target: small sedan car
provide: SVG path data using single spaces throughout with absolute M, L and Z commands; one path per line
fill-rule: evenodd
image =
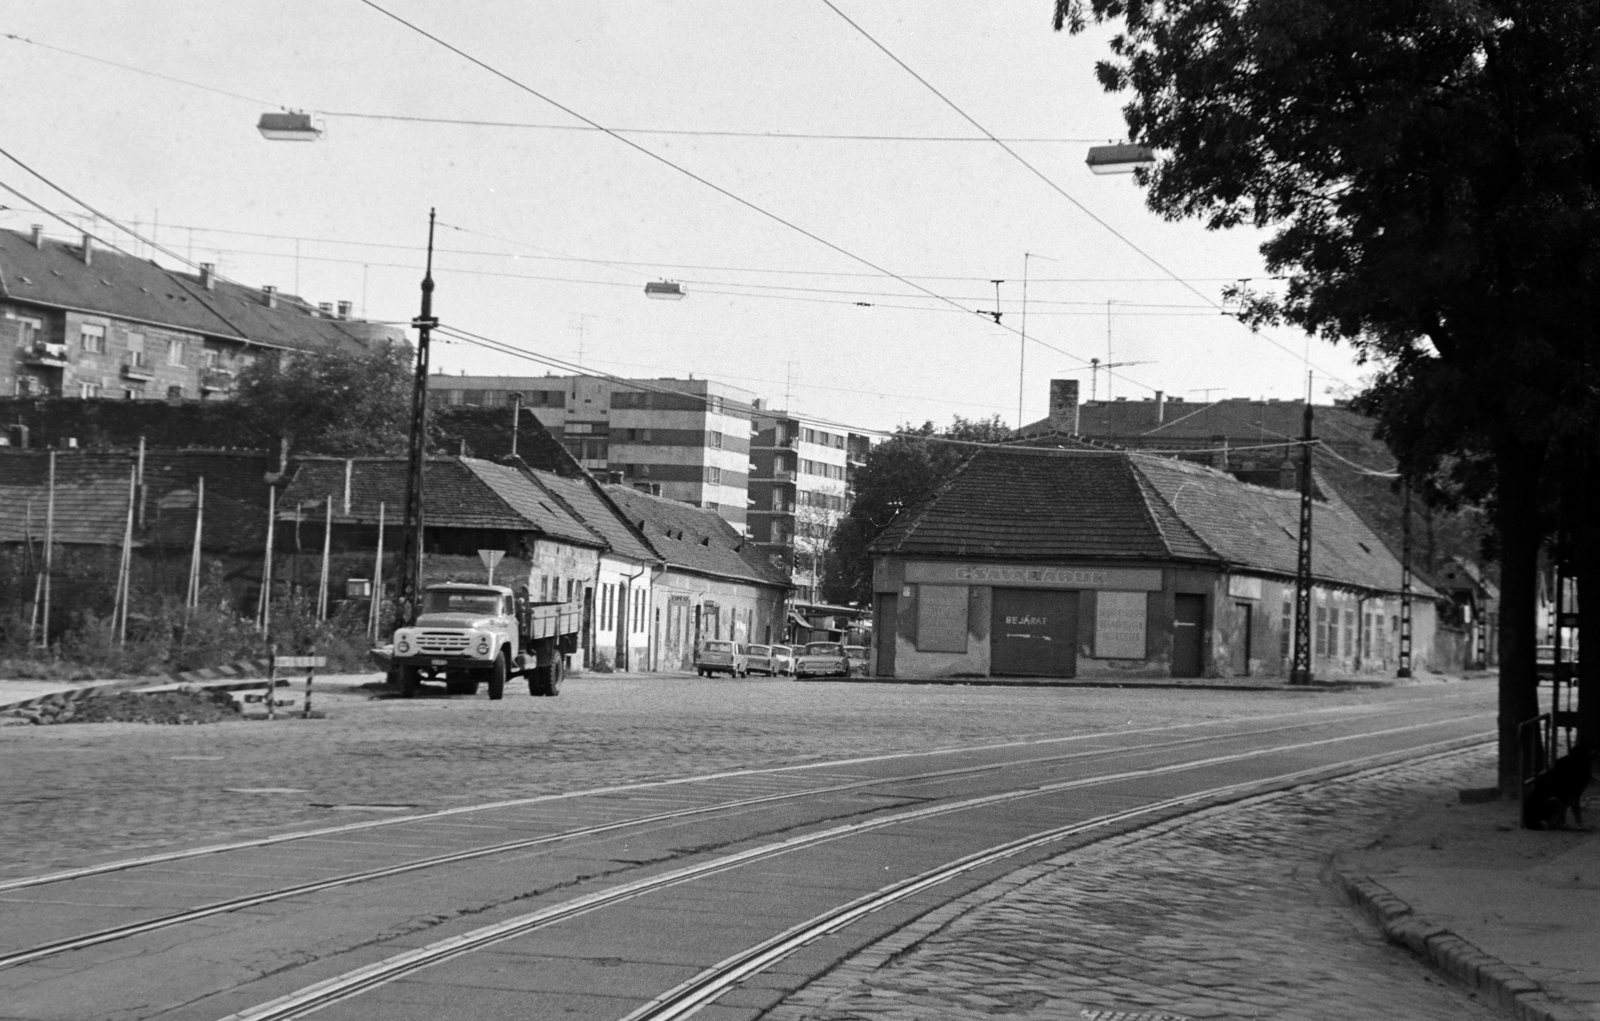
M 854 676 L 866 676 L 869 672 L 868 666 L 869 662 L 868 651 L 866 647 L 848 645 L 844 647 L 850 666 L 850 673 Z
M 700 642 L 695 654 L 695 668 L 701 676 L 709 677 L 717 673 L 724 673 L 731 677 L 744 677 L 747 673 L 746 647 L 740 643 L 724 640 L 709 640 Z
M 770 676 L 776 676 L 778 671 L 774 656 L 774 646 L 754 644 L 746 646 L 746 668 L 748 673 Z
M 811 642 L 799 650 L 796 660 L 795 672 L 797 679 L 813 676 L 828 676 L 849 677 L 851 668 L 843 644 L 833 642 Z
M 796 653 L 793 647 L 783 645 L 773 645 L 772 650 L 772 660 L 776 676 L 794 676 L 796 667 Z

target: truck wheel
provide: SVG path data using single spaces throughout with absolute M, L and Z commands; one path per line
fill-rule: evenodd
M 400 666 L 398 669 L 400 694 L 404 698 L 413 698 L 417 693 L 420 683 L 420 669 L 414 666 Z
M 559 695 L 565 672 L 564 657 L 558 655 L 552 662 L 549 668 L 549 679 L 545 693 L 548 697 L 555 697 Z
M 488 696 L 490 700 L 499 700 L 503 698 L 505 684 L 507 679 L 508 671 L 505 655 L 497 656 L 488 676 Z

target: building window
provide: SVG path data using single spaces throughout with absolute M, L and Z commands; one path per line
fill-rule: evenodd
M 722 480 L 720 467 L 712 466 L 707 469 L 707 483 L 713 485 L 720 485 Z
M 86 323 L 80 325 L 80 344 L 83 351 L 90 353 L 105 353 L 105 328 L 99 325 Z
M 724 437 L 721 432 L 713 431 L 708 434 L 708 446 L 714 449 L 721 449 L 724 445 Z
M 167 364 L 171 366 L 182 367 L 186 364 L 184 360 L 185 348 L 184 342 L 180 340 L 169 340 L 167 348 Z
M 172 385 L 167 388 L 167 399 L 176 401 L 184 399 L 185 394 L 183 385 Z
M 145 349 L 145 334 L 136 332 L 128 332 L 126 342 L 128 355 L 127 362 L 130 366 L 143 367 L 147 365 Z
M 143 387 L 138 387 L 130 386 L 123 389 L 123 398 L 129 400 L 140 400 L 145 398 L 145 391 Z
M 102 384 L 84 381 L 79 381 L 79 397 L 84 399 L 97 398 L 102 396 Z
M 14 321 L 18 324 L 17 337 L 17 344 L 19 348 L 31 348 L 38 341 L 43 330 L 43 320 L 31 317 L 18 316 L 8 310 L 4 317 Z
M 1348 609 L 1343 612 L 1343 655 L 1348 656 L 1355 654 L 1356 622 L 1356 612 Z
M 1320 657 L 1328 655 L 1329 634 L 1328 613 L 1327 607 L 1316 607 L 1316 618 L 1315 654 Z
M 1293 614 L 1292 603 L 1287 599 L 1282 604 L 1280 642 L 1280 656 L 1286 662 L 1290 661 L 1292 649 Z

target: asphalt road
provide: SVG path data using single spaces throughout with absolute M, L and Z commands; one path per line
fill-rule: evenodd
M 1492 729 L 1493 693 L 1489 685 L 1449 684 L 1326 694 L 892 687 L 603 676 L 571 680 L 560 698 L 375 700 L 354 682 L 331 683 L 321 697 L 328 719 L 171 728 L 100 724 L 0 731 L 0 774 L 17 810 L 6 817 L 0 889 L 0 1018 L 470 1018 L 683 1016 L 752 1018 L 799 998 L 814 980 L 929 914 L 1073 851 L 1103 847 L 1189 819 L 1261 819 L 1283 790 L 1336 790 L 1355 769 L 1377 804 L 1395 763 L 1433 754 L 1419 769 L 1446 768 Z M 1127 877 L 1126 903 L 1147 902 L 1137 877 Z M 1176 837 L 1143 839 L 1145 852 L 1176 847 Z

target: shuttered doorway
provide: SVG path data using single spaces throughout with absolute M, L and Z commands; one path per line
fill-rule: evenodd
M 991 628 L 991 674 L 1005 676 L 1075 677 L 1078 604 L 1078 592 L 1070 591 L 995 588 L 993 592 Z

